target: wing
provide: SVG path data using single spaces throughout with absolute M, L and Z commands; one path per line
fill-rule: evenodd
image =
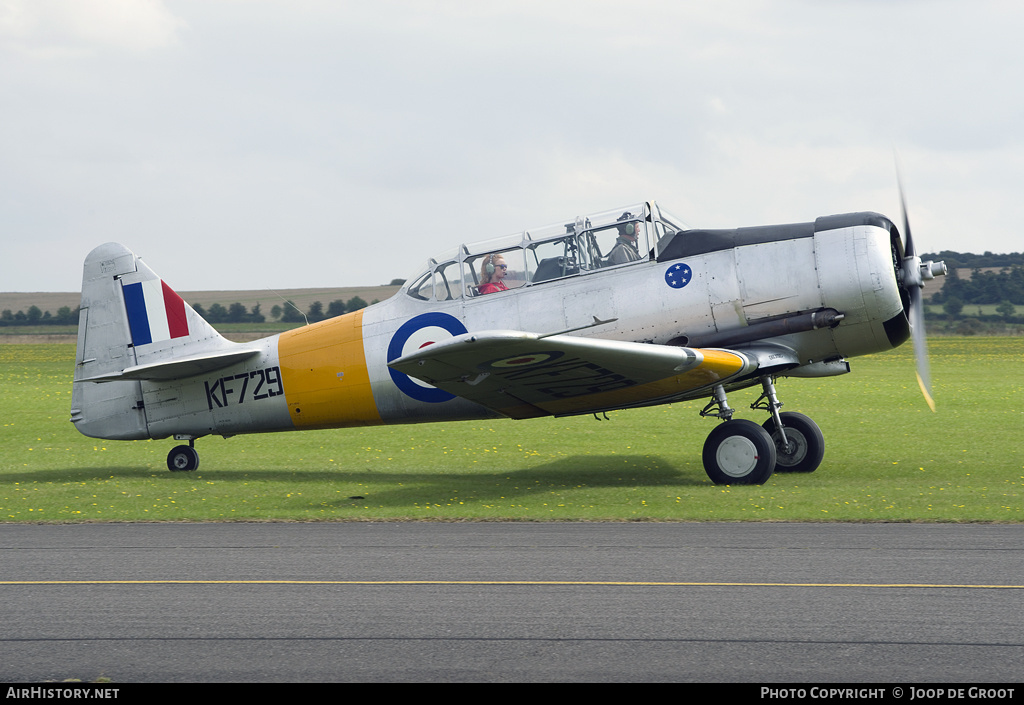
M 548 336 L 514 331 L 491 331 L 461 335 L 429 346 L 389 362 L 391 368 L 513 418 L 577 414 L 663 403 L 702 396 L 700 391 L 748 374 L 757 368 L 757 361 L 740 352 L 715 349 L 697 349 L 561 335 Z

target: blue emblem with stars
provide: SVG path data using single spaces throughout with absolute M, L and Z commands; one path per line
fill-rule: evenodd
M 684 263 L 675 263 L 669 267 L 665 274 L 665 281 L 671 288 L 680 289 L 686 286 L 692 280 L 692 271 L 690 267 Z

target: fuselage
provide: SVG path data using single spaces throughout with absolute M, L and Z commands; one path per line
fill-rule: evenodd
M 599 265 L 597 249 L 584 253 L 581 236 L 599 228 L 589 220 L 570 231 L 579 247 L 572 260 L 539 256 L 541 238 L 527 234 L 518 245 L 503 243 L 514 285 L 509 290 L 483 295 L 475 292 L 474 248 L 463 246 L 453 257 L 436 259 L 392 298 L 364 309 L 244 345 L 256 351 L 248 359 L 209 373 L 171 379 L 107 382 L 117 385 L 139 385 L 133 421 L 111 436 L 111 424 L 90 426 L 88 417 L 75 423 L 84 434 L 124 438 L 187 437 L 495 417 L 494 411 L 442 391 L 389 368 L 388 362 L 422 347 L 469 331 L 516 330 L 545 334 L 572 331 L 573 335 L 664 345 L 737 349 L 767 341 L 791 350 L 800 367 L 891 349 L 907 339 L 906 311 L 893 263 L 900 256 L 898 235 L 889 220 L 872 212 L 831 217 L 796 225 L 713 231 L 659 228 L 657 207 L 638 217 L 647 240 L 639 259 L 620 266 Z M 801 322 L 830 311 L 829 325 L 811 326 Z M 562 264 L 552 277 L 542 273 L 553 259 Z M 123 396 L 126 406 L 132 395 L 127 386 Z M 524 265 L 514 261 L 522 250 Z

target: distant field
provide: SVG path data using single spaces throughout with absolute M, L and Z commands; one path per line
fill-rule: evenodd
M 257 302 L 267 320 L 263 324 L 249 323 L 240 324 L 228 323 L 215 324 L 216 329 L 227 338 L 238 342 L 250 340 L 297 327 L 304 324 L 275 322 L 270 316 L 270 311 L 275 304 L 283 305 L 283 300 L 268 290 L 245 290 L 241 291 L 215 291 L 179 292 L 183 298 L 191 304 L 201 304 L 206 310 L 216 302 L 226 307 L 233 303 L 242 303 L 250 311 Z M 292 301 L 305 313 L 313 302 L 320 301 L 325 311 L 331 302 L 337 300 L 347 301 L 358 296 L 368 303 L 384 300 L 394 295 L 401 287 L 395 286 L 288 289 L 277 291 L 284 299 Z M 0 326 L 0 343 L 61 343 L 74 342 L 77 332 L 77 325 L 39 325 L 35 326 Z M 25 311 L 33 305 L 54 315 L 63 305 L 73 309 L 80 304 L 80 292 L 51 293 L 9 293 L 0 293 L 0 310 Z
M 611 413 L 607 421 L 588 416 L 560 419 L 450 423 L 200 439 L 201 466 L 196 473 L 168 473 L 164 462 L 172 441 L 102 442 L 79 435 L 69 422 L 73 345 L 0 345 L 0 522 L 165 521 L 234 521 L 525 520 L 1022 522 L 1024 514 L 1024 374 L 1024 338 L 938 338 L 930 341 L 937 413 L 928 411 L 914 381 L 913 352 L 909 345 L 889 353 L 851 360 L 852 374 L 830 379 L 780 380 L 779 391 L 787 410 L 806 412 L 821 425 L 827 444 L 822 468 L 810 475 L 777 474 L 764 486 L 712 486 L 699 460 L 703 441 L 715 422 L 697 417 L 701 402 Z M 729 396 L 743 418 L 765 419 L 747 408 L 757 395 L 751 390 Z
M 325 310 L 330 302 L 339 299 L 346 301 L 358 295 L 369 304 L 375 300 L 382 301 L 394 295 L 401 288 L 397 286 L 373 286 L 368 287 L 311 288 L 303 289 L 281 289 L 275 293 L 269 290 L 211 291 L 193 291 L 177 292 L 190 304 L 201 304 L 205 309 L 216 302 L 226 306 L 236 302 L 241 303 L 251 310 L 256 303 L 260 304 L 263 312 L 269 319 L 269 311 L 273 305 L 282 303 L 282 299 L 291 300 L 304 311 L 316 300 L 322 301 Z M 24 311 L 34 304 L 44 311 L 55 312 L 65 305 L 72 309 L 80 304 L 80 292 L 0 292 L 0 310 L 9 309 L 13 312 Z
M 992 316 L 1000 315 L 998 309 L 1001 304 L 964 304 L 960 317 L 965 318 L 977 315 Z M 946 316 L 942 305 L 930 304 L 925 306 L 926 313 L 938 316 Z M 1024 306 L 1017 306 L 1021 313 L 1024 313 Z

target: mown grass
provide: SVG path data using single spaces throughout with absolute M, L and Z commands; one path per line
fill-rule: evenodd
M 911 347 L 852 361 L 853 374 L 831 379 L 780 381 L 779 390 L 787 409 L 807 413 L 821 425 L 828 445 L 822 468 L 810 475 L 777 474 L 764 486 L 713 486 L 700 465 L 701 446 L 714 421 L 697 417 L 700 402 L 613 413 L 599 422 L 593 416 L 525 421 L 469 422 L 200 439 L 201 466 L 196 473 L 168 473 L 164 459 L 174 441 L 109 442 L 82 437 L 69 422 L 73 345 L 0 345 L 0 522 L 426 520 L 877 521 L 1018 522 L 1023 520 L 1024 338 L 941 338 L 930 341 L 937 413 L 930 413 L 917 388 Z M 757 394 L 751 389 L 729 397 L 742 416 L 762 422 L 763 414 L 745 409 Z

